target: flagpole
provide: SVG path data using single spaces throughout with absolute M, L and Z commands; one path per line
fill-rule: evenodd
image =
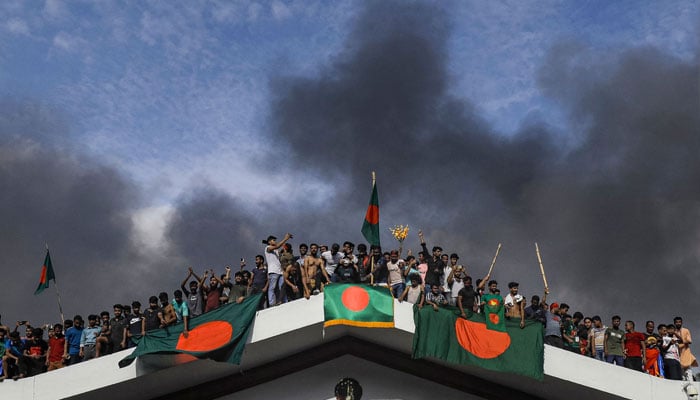
M 55 279 L 54 282 L 56 288 L 56 292 L 57 300 L 60 316 L 61 318 L 60 323 L 63 324 L 65 320 L 63 311 L 62 309 L 61 300 L 58 288 Z
M 375 264 L 373 252 L 372 250 L 371 259 L 371 265 L 370 284 L 374 286 L 374 268 Z M 372 170 L 371 174 L 372 178 L 372 188 L 374 188 L 376 184 L 376 172 Z
M 370 285 L 374 285 L 374 274 L 373 276 L 374 268 L 374 258 L 373 251 L 372 249 L 372 254 L 370 255 L 371 263 L 370 281 Z M 372 248 L 375 246 L 371 246 Z
M 57 301 L 59 310 L 60 318 L 60 323 L 63 324 L 65 320 L 64 315 L 62 308 L 61 300 L 60 295 L 55 277 L 54 278 L 54 284 L 56 291 Z M 49 247 L 47 242 L 46 245 L 47 255 L 49 252 Z M 55 276 L 55 272 L 54 270 L 54 274 Z

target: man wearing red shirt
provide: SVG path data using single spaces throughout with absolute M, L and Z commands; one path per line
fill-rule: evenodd
M 646 350 L 645 337 L 643 333 L 634 331 L 635 325 L 633 321 L 626 321 L 625 326 L 625 337 L 624 352 L 625 356 L 624 363 L 625 367 L 638 371 L 643 371 L 643 360 L 645 360 L 645 354 Z
M 63 327 L 60 323 L 53 326 L 53 335 L 49 339 L 46 363 L 47 369 L 49 371 L 63 367 L 63 362 L 65 339 L 63 332 Z

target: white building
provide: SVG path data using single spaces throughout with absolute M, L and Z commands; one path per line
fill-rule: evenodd
M 129 351 L 122 352 L 18 381 L 0 382 L 0 399 L 48 400 L 65 398 L 99 400 L 174 399 L 277 399 L 322 400 L 333 398 L 334 385 L 345 376 L 355 377 L 363 386 L 363 399 L 510 399 L 586 399 L 683 400 L 688 399 L 684 382 L 664 380 L 581 356 L 545 345 L 544 381 L 539 381 L 517 375 L 506 374 L 469 366 L 459 366 L 432 359 L 411 359 L 414 326 L 412 305 L 395 303 L 395 329 L 375 329 L 335 326 L 323 329 L 323 295 L 300 300 L 258 312 L 240 366 L 206 360 L 198 360 L 186 355 L 170 356 L 155 355 L 141 358 L 127 367 L 120 369 L 117 364 Z

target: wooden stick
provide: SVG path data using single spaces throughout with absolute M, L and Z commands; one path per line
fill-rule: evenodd
M 488 276 L 490 276 L 494 267 L 495 264 L 501 248 L 502 247 L 501 243 L 499 243 L 495 254 L 490 267 L 489 269 Z
M 541 256 L 538 244 L 535 241 L 536 252 L 542 276 L 545 289 L 545 291 L 548 291 L 548 285 L 545 274 Z
M 373 171 L 371 172 L 372 178 L 372 185 L 374 186 L 376 182 L 376 175 L 375 171 Z

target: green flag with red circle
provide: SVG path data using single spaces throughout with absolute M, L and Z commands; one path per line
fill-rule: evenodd
M 487 293 L 482 296 L 482 300 L 484 304 L 484 313 L 486 317 L 485 320 L 488 329 L 504 332 L 506 331 L 505 322 L 504 300 L 500 295 Z
M 370 245 L 380 246 L 379 221 L 379 211 L 378 194 L 376 184 L 376 182 L 373 182 L 373 187 L 371 197 L 366 213 L 361 231 L 363 235 Z
M 454 307 L 440 308 L 437 313 L 430 307 L 414 308 L 414 318 L 415 328 L 413 342 L 413 358 L 434 357 L 454 364 L 471 365 L 495 371 L 511 373 L 530 377 L 539 380 L 544 378 L 544 357 L 543 326 L 539 321 L 527 320 L 522 329 L 519 324 L 519 319 L 505 319 L 498 316 L 500 310 L 485 310 L 487 315 L 474 313 L 467 318 L 462 318 L 458 309 Z
M 45 260 L 43 264 L 40 277 L 40 281 L 36 290 L 34 294 L 36 295 L 40 293 L 44 290 L 49 287 L 49 281 L 53 279 L 55 283 L 55 274 L 53 269 L 51 260 L 48 248 L 47 250 Z
M 119 363 L 120 368 L 129 365 L 137 357 L 152 354 L 187 354 L 200 358 L 205 358 L 239 364 L 241 359 L 252 322 L 256 314 L 262 293 L 245 298 L 241 303 L 228 304 L 193 318 L 189 322 L 189 332 L 184 335 L 182 323 L 164 328 L 148 331 L 145 336 L 135 339 L 137 346 L 133 353 L 123 359 Z
M 336 325 L 344 325 L 373 328 L 394 328 L 394 300 L 388 288 L 356 284 L 333 284 L 324 287 L 324 327 Z

